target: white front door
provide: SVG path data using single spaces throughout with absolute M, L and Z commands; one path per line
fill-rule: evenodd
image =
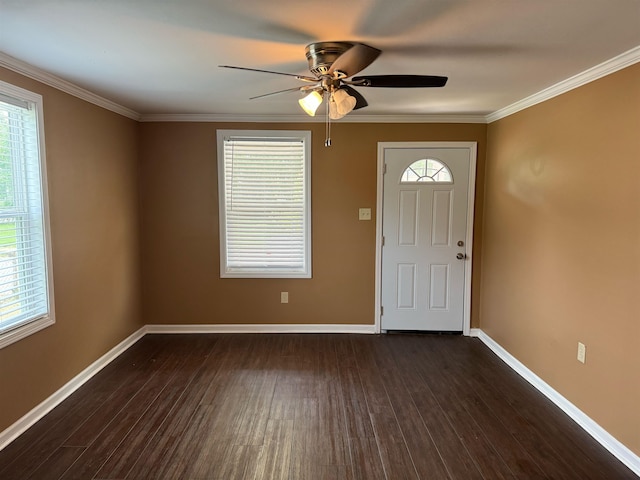
M 462 332 L 464 328 L 466 275 L 470 251 L 467 234 L 470 169 L 475 148 L 463 147 L 385 148 L 383 155 L 385 170 L 383 186 L 381 289 L 381 330 L 408 330 Z

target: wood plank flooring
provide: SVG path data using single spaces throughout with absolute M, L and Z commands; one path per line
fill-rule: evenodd
M 4 480 L 103 480 L 134 479 L 272 480 L 537 479 L 634 479 L 638 478 L 476 339 L 452 336 L 424 335 L 218 334 L 214 335 L 147 335 L 0 453 L 0 478 Z

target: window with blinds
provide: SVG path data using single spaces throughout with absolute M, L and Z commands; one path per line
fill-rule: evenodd
M 0 81 L 0 348 L 53 323 L 51 272 L 50 264 L 47 260 L 48 250 L 48 220 L 46 216 L 46 198 L 44 186 L 44 163 L 42 133 L 39 128 L 42 116 L 42 100 L 40 96 Z
M 310 151 L 311 133 L 307 131 L 240 131 L 218 130 L 218 177 L 220 221 L 221 277 L 288 278 L 311 278 L 310 229 Z

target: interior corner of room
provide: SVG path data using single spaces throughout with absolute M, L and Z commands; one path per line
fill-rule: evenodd
M 498 346 L 610 434 L 636 463 L 640 454 L 640 360 L 636 344 L 640 334 L 640 109 L 640 63 L 636 63 L 499 119 L 476 123 L 344 123 L 334 129 L 331 149 L 315 142 L 312 146 L 312 279 L 220 279 L 218 204 L 215 132 L 222 129 L 255 128 L 256 123 L 136 121 L 5 67 L 0 67 L 0 80 L 43 95 L 44 102 L 56 324 L 0 350 L 0 431 L 7 431 L 92 364 L 118 346 L 151 331 L 192 331 L 209 326 L 284 325 L 316 325 L 372 329 L 376 319 L 376 257 L 377 147 L 380 142 L 476 142 L 477 153 L 470 329 Z M 296 130 L 300 123 L 261 123 L 259 129 Z M 325 137 L 325 125 L 316 122 L 303 125 L 315 139 Z M 372 221 L 358 220 L 360 208 L 374 208 Z

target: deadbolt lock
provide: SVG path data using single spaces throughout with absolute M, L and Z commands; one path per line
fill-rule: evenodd
M 461 240 L 457 242 L 457 246 L 461 247 L 464 246 L 464 242 Z

